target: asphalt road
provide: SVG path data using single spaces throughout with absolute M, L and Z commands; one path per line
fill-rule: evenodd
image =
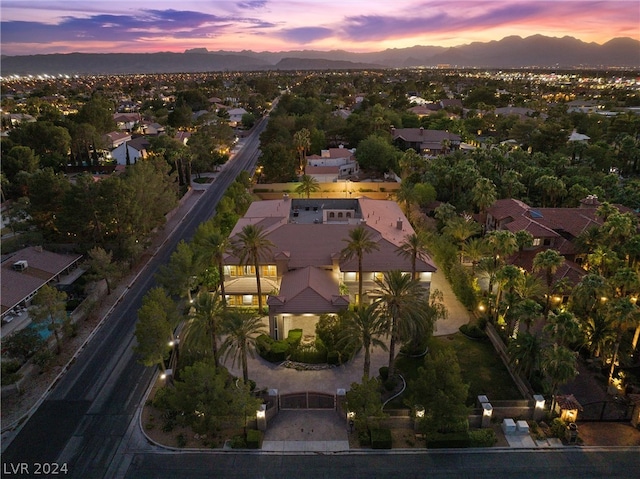
M 118 461 L 122 459 L 117 453 L 139 405 L 154 375 L 154 369 L 139 365 L 132 350 L 137 313 L 144 295 L 154 284 L 154 275 L 159 266 L 166 263 L 180 240 L 190 240 L 199 224 L 213 216 L 217 204 L 228 187 L 242 170 L 253 171 L 259 154 L 259 136 L 266 126 L 266 120 L 262 120 L 244 141 L 242 147 L 222 170 L 215 180 L 134 282 L 123 299 L 114 309 L 88 345 L 79 355 L 74 363 L 5 450 L 2 456 L 2 477 L 36 477 L 37 473 L 65 469 L 66 476 L 85 479 L 106 477 L 108 472 L 118 469 Z M 37 470 L 39 464 L 55 464 L 44 469 Z

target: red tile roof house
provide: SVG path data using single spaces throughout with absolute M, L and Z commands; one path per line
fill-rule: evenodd
M 368 199 L 364 197 L 355 199 L 284 199 L 254 202 L 235 226 L 230 236 L 231 242 L 244 226 L 251 224 L 261 227 L 274 246 L 270 256 L 261 266 L 261 287 L 268 310 L 270 334 L 277 339 L 286 338 L 290 329 L 301 328 L 306 335 L 315 335 L 315 326 L 321 314 L 332 313 L 347 309 L 350 303 L 356 301 L 358 286 L 358 258 L 347 261 L 341 259 L 341 251 L 346 247 L 349 231 L 363 224 L 380 249 L 363 257 L 363 304 L 371 302 L 373 298 L 372 292 L 376 287 L 373 279 L 381 278 L 384 272 L 396 269 L 406 272 L 411 272 L 411 261 L 399 255 L 396 250 L 406 237 L 415 232 L 398 206 L 394 201 Z M 229 306 L 257 306 L 257 288 L 254 267 L 239 265 L 239 259 L 230 253 L 225 256 L 225 291 Z M 429 291 L 432 273 L 437 270 L 431 259 L 426 255 L 418 259 L 416 267 L 422 285 Z M 343 294 L 345 285 L 349 294 Z
M 537 253 L 545 249 L 554 249 L 564 256 L 566 261 L 555 275 L 555 282 L 565 279 L 572 285 L 576 285 L 587 272 L 580 266 L 582 259 L 577 254 L 574 243 L 578 236 L 592 227 L 602 225 L 602 219 L 595 214 L 600 203 L 595 196 L 590 196 L 582 200 L 579 208 L 533 208 L 516 199 L 504 199 L 498 200 L 487 210 L 486 231 L 499 230 L 507 230 L 514 233 L 522 230 L 530 232 L 534 239 L 533 246 L 515 254 L 510 260 L 511 263 L 521 267 L 528 271 L 532 270 L 533 259 Z
M 339 179 L 346 178 L 358 171 L 358 164 L 354 155 L 354 150 L 347 149 L 341 146 L 341 147 L 321 151 L 321 155 L 310 155 L 306 157 L 307 163 L 305 170 L 305 174 L 314 177 L 319 183 L 333 182 Z
M 411 148 L 420 154 L 433 157 L 459 148 L 461 141 L 461 136 L 442 130 L 430 130 L 421 128 L 391 128 L 394 143 L 404 150 Z

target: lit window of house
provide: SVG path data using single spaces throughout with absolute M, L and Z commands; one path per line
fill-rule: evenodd
M 541 238 L 534 238 L 533 241 L 533 246 L 540 246 L 541 244 L 541 240 L 542 242 Z

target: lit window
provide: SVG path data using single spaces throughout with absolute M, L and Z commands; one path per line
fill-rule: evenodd
M 344 275 L 344 280 L 347 281 L 356 281 L 357 279 L 357 272 L 345 272 Z
M 252 305 L 253 303 L 253 295 L 242 295 L 242 304 L 245 305 Z
M 541 238 L 534 238 L 533 241 L 533 246 L 540 246 L 541 244 Z

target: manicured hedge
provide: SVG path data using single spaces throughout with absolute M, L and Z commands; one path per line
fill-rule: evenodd
M 336 351 L 331 351 L 327 353 L 327 363 L 330 364 L 335 365 L 340 364 L 340 360 L 339 353 Z
M 494 430 L 489 428 L 472 430 L 468 432 L 470 443 L 470 447 L 492 447 L 497 442 L 497 438 L 496 434 Z
M 248 429 L 246 439 L 246 444 L 247 448 L 252 449 L 260 449 L 261 447 L 263 436 L 262 432 L 258 430 Z
M 372 429 L 371 432 L 371 445 L 373 449 L 392 449 L 392 437 L 390 429 Z
M 468 337 L 472 339 L 483 339 L 487 337 L 485 332 L 481 329 L 475 324 L 463 324 L 459 329 L 461 333 Z
M 281 362 L 287 359 L 291 349 L 291 343 L 285 340 L 281 340 L 277 341 L 264 333 L 256 338 L 256 342 L 257 350 L 261 357 L 271 362 Z
M 465 448 L 470 446 L 470 440 L 468 432 L 458 432 L 456 433 L 429 433 L 426 437 L 426 448 Z

